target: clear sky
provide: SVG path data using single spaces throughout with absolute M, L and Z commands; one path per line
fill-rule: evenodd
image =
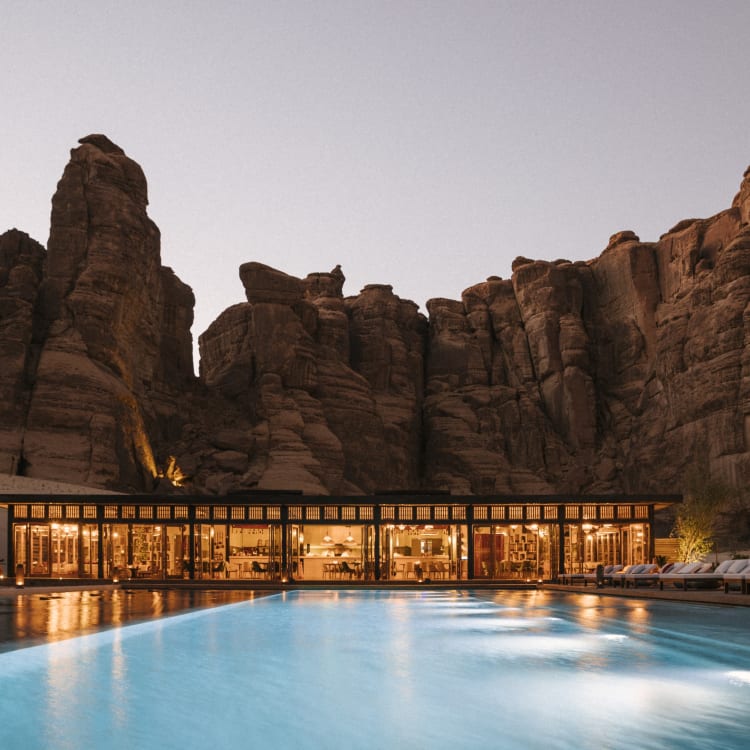
M 162 231 L 162 259 L 196 292 L 195 340 L 227 306 L 245 299 L 237 270 L 242 262 L 257 260 L 298 276 L 343 265 L 346 295 L 356 294 L 367 283 L 390 283 L 398 296 L 423 304 L 431 297 L 459 298 L 463 290 L 493 274 L 509 278 L 513 258 L 590 260 L 600 254 L 614 232 L 631 228 L 645 241 L 655 240 L 682 218 L 709 216 L 729 206 L 750 161 L 750 101 L 747 71 L 750 1 L 647 0 L 345 1 L 81 1 L 0 0 L 0 100 L 2 107 L 0 162 L 0 232 L 15 226 L 47 244 L 51 195 L 79 136 L 104 132 L 142 166 L 149 182 L 150 215 Z

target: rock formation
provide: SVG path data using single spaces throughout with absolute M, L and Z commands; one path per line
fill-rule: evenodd
M 114 488 L 139 489 L 149 485 L 158 472 L 151 444 L 174 420 L 183 387 L 192 377 L 191 326 L 194 301 L 191 291 L 160 263 L 159 231 L 146 215 L 147 183 L 139 166 L 103 135 L 82 138 L 63 174 L 52 201 L 51 229 L 46 255 L 26 238 L 16 238 L 17 251 L 4 254 L 9 267 L 1 293 L 15 302 L 14 323 L 1 345 L 15 348 L 10 377 L 16 396 L 13 422 L 2 424 L 4 430 L 14 429 L 15 440 L 3 440 L 0 465 L 27 476 Z M 13 233 L 3 235 L 3 247 L 13 248 Z
M 164 475 L 193 493 L 219 493 L 242 489 L 299 489 L 313 493 L 356 494 L 383 489 L 426 488 L 473 494 L 557 492 L 671 492 L 681 489 L 684 472 L 700 456 L 714 474 L 739 487 L 750 480 L 750 247 L 750 169 L 731 207 L 711 218 L 682 221 L 656 242 L 644 243 L 631 231 L 617 232 L 599 257 L 588 262 L 515 260 L 511 280 L 493 277 L 464 291 L 460 300 L 434 299 L 427 303 L 429 320 L 387 285 L 369 284 L 356 296 L 344 297 L 342 267 L 300 279 L 252 261 L 239 268 L 245 299 L 225 310 L 200 338 L 200 377 L 193 376 L 191 345 L 193 294 L 160 260 L 158 230 L 147 214 L 147 186 L 141 168 L 103 135 L 85 137 L 73 152 L 52 202 L 51 231 L 47 250 L 16 229 L 0 236 L 0 389 L 0 464 L 6 472 L 120 490 L 167 491 Z

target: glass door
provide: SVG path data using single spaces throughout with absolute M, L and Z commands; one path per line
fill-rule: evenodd
M 211 577 L 211 526 L 208 524 L 196 524 L 194 528 L 194 563 L 195 567 L 194 574 L 195 579 L 207 579 Z
M 390 524 L 381 527 L 380 542 L 380 580 L 386 581 L 391 579 L 394 574 L 394 561 L 393 557 L 394 549 L 394 536 L 393 532 L 394 526 Z
M 267 578 L 270 580 L 280 580 L 282 569 L 282 527 L 278 524 L 271 524 L 269 528 L 268 563 L 267 570 Z
M 32 524 L 30 527 L 30 564 L 28 574 L 32 576 L 50 576 L 50 530 L 48 525 Z
M 104 563 L 104 577 L 111 577 L 115 570 L 126 571 L 119 575 L 127 575 L 128 557 L 128 526 L 125 524 L 104 524 L 103 529 Z
M 496 578 L 500 576 L 502 562 L 504 561 L 506 538 L 503 534 L 497 532 L 494 526 L 482 526 L 474 528 L 474 546 L 473 577 L 478 578 Z
M 28 524 L 14 524 L 14 556 L 16 568 L 21 565 L 24 573 L 27 575 L 31 572 L 27 563 L 27 557 L 28 551 L 27 547 L 28 537 Z M 15 572 L 8 570 L 8 577 Z
M 99 534 L 97 525 L 93 524 L 86 524 L 82 526 L 81 537 L 81 570 L 80 574 L 84 577 L 94 578 L 98 577 L 98 564 L 99 560 L 98 545 Z
M 364 526 L 363 531 L 362 558 L 362 571 L 364 580 L 375 580 L 375 525 L 369 524 Z
M 298 579 L 304 577 L 304 559 L 301 554 L 301 550 L 304 539 L 304 534 L 300 525 L 292 525 L 288 530 L 287 549 L 288 547 L 289 568 L 287 572 L 291 579 Z
M 194 547 L 195 573 L 195 579 L 221 579 L 227 577 L 226 540 L 226 529 L 224 525 L 195 524 Z
M 75 525 L 52 523 L 51 528 L 51 568 L 53 577 L 77 577 L 79 573 L 78 568 L 78 550 L 79 528 Z
M 183 525 L 166 525 L 164 542 L 165 546 L 165 573 L 166 577 L 189 577 L 189 566 L 190 562 L 189 547 L 189 538 L 188 527 Z

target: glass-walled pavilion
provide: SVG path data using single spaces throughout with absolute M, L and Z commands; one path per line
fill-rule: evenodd
M 654 558 L 654 514 L 679 500 L 681 496 L 464 496 L 412 493 L 341 497 L 256 492 L 219 497 L 120 495 L 92 496 L 5 495 L 1 500 L 8 510 L 8 572 L 19 572 L 28 578 L 194 580 L 372 582 L 503 580 L 556 580 L 561 573 L 592 570 L 599 564 L 648 562 Z

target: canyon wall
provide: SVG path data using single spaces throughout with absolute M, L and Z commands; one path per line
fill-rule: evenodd
M 750 478 L 750 409 L 747 344 L 750 327 L 750 177 L 747 172 L 732 206 L 711 218 L 682 221 L 656 242 L 646 243 L 629 231 L 617 232 L 599 257 L 587 262 L 515 260 L 511 280 L 493 277 L 464 291 L 460 300 L 431 299 L 425 316 L 386 285 L 370 285 L 346 298 L 341 267 L 301 279 L 252 261 L 238 269 L 244 294 L 200 336 L 200 375 L 193 376 L 192 347 L 193 294 L 160 259 L 158 230 L 147 214 L 147 185 L 140 167 L 104 136 L 94 134 L 73 150 L 52 202 L 51 230 L 47 249 L 15 229 L 0 237 L 0 471 L 119 490 L 219 493 L 245 489 L 290 489 L 344 495 L 392 489 L 446 489 L 456 493 L 679 492 L 686 469 L 701 460 L 714 475 L 742 488 Z

